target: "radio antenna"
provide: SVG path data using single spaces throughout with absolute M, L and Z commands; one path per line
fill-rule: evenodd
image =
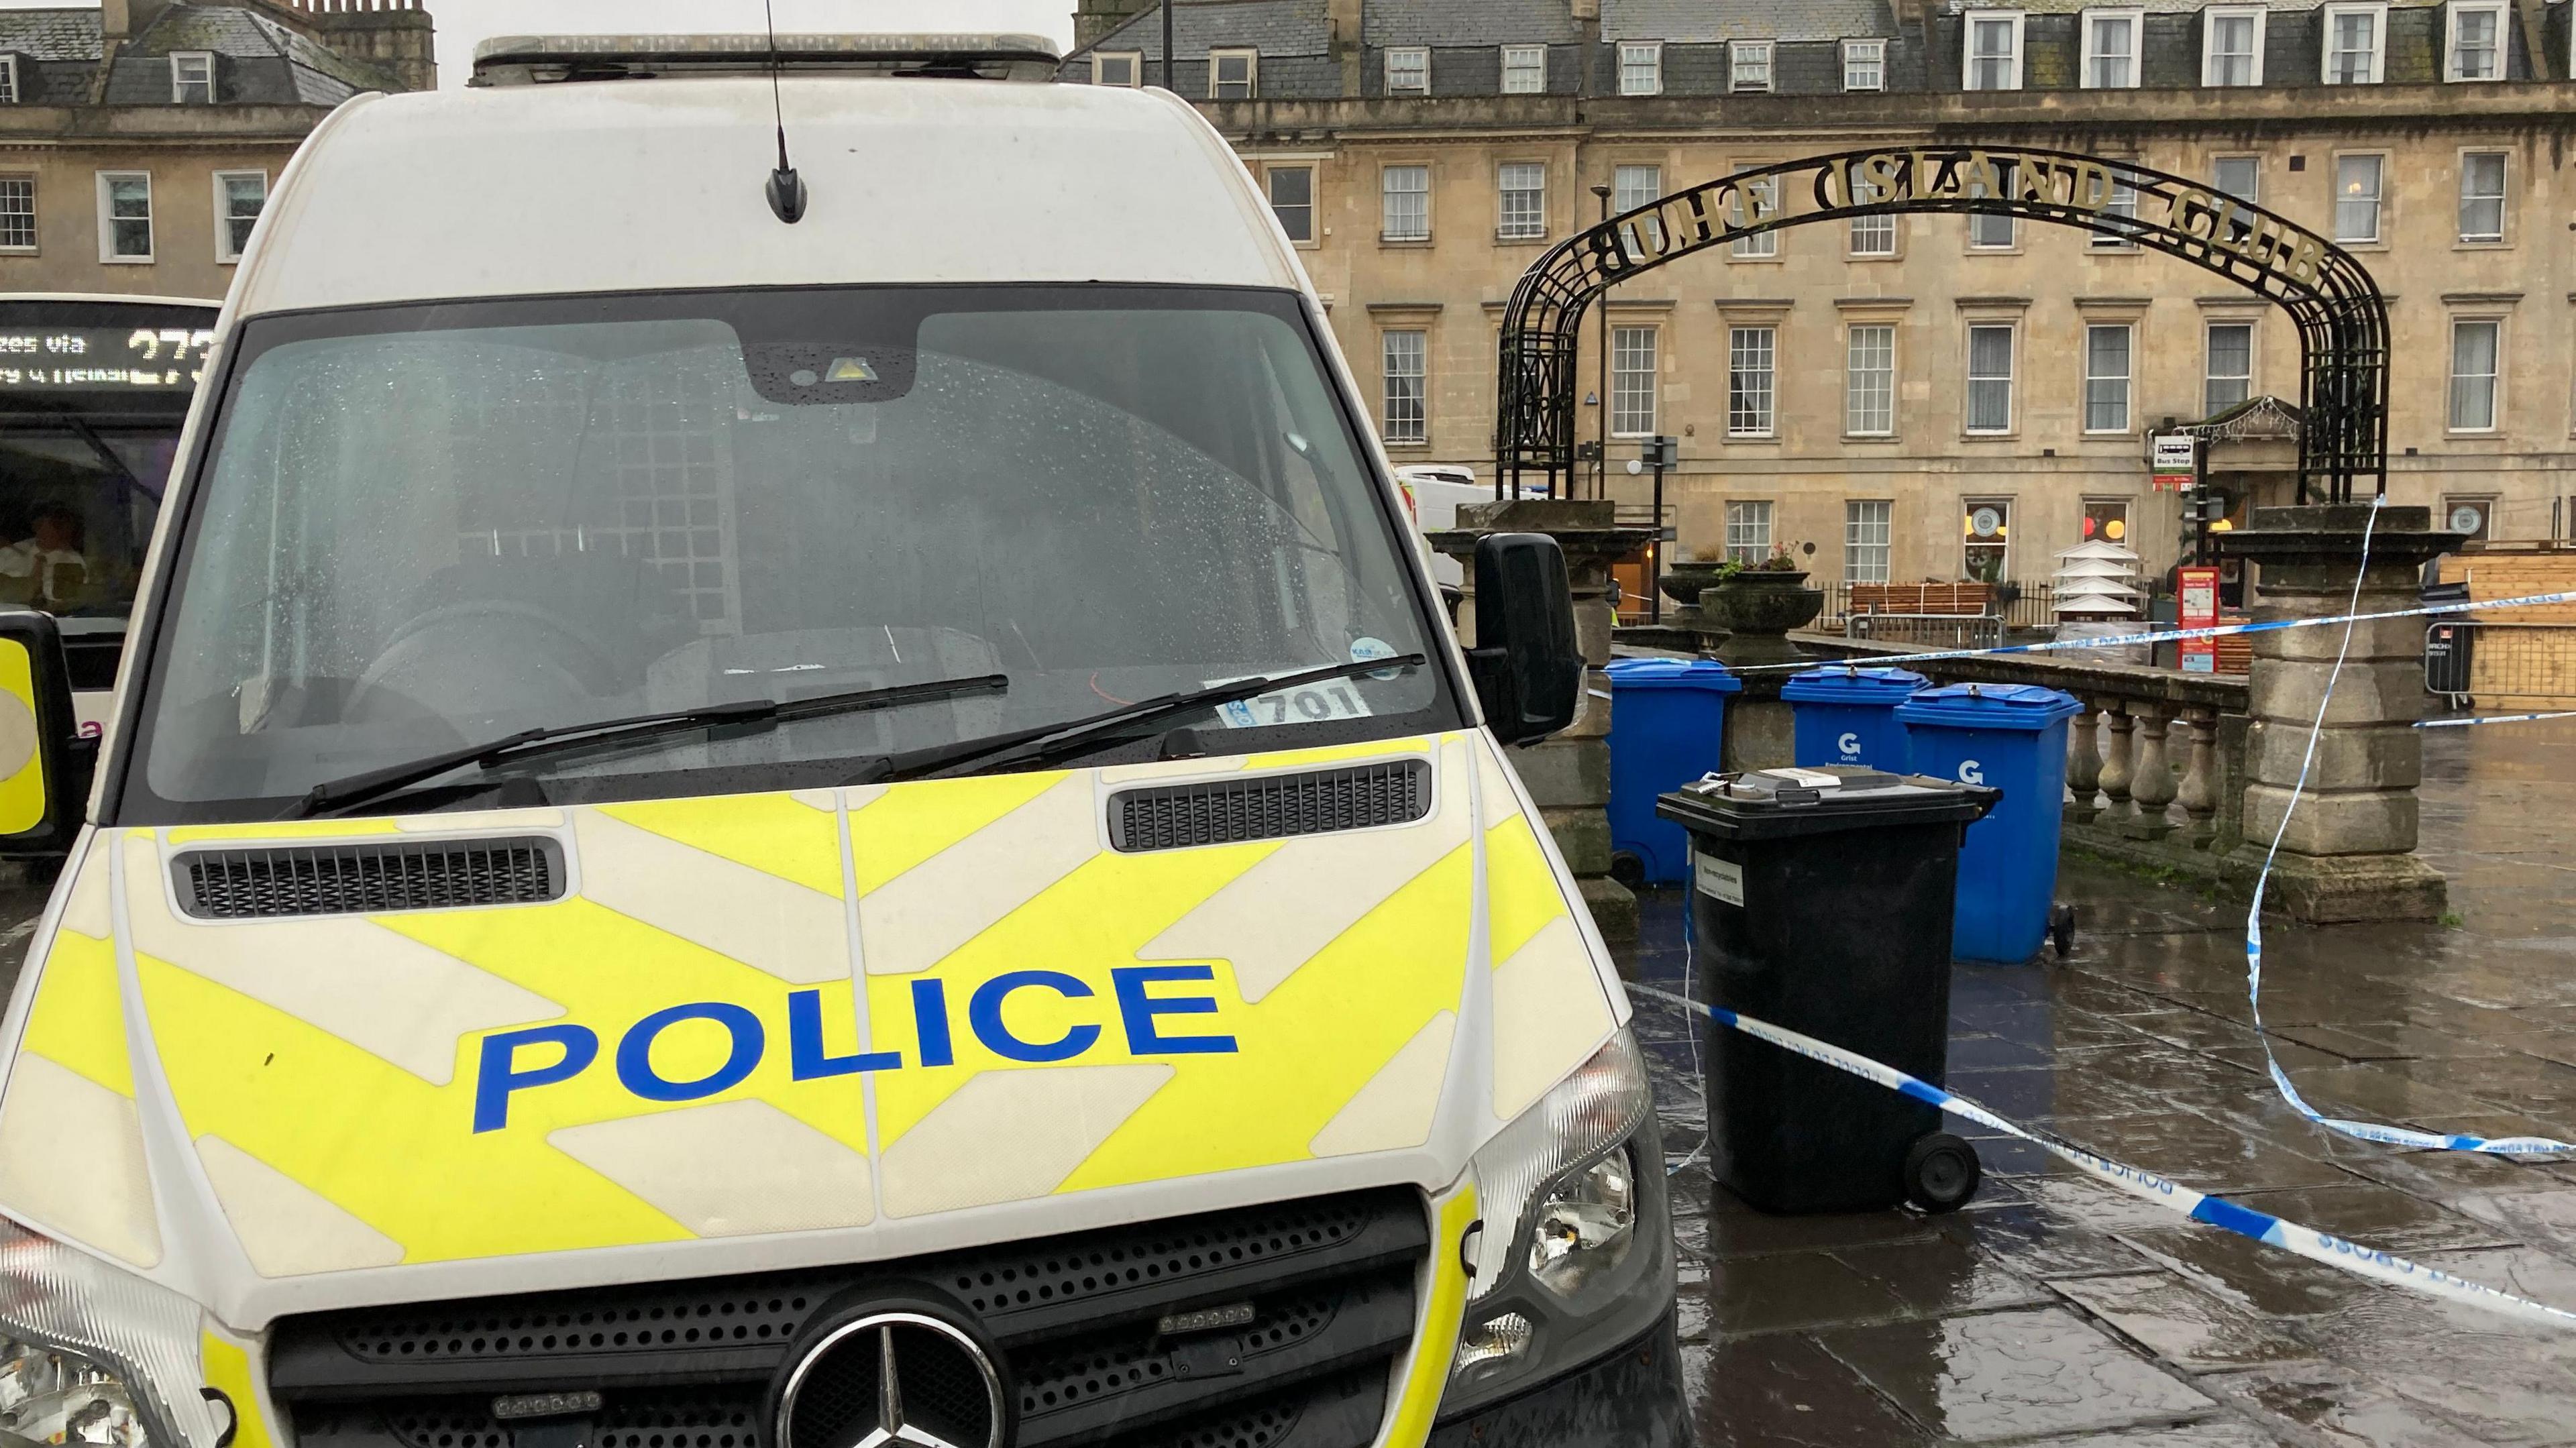
M 778 154 L 776 167 L 766 183 L 768 205 L 783 223 L 795 224 L 806 211 L 807 193 L 798 173 L 790 163 L 784 127 L 780 75 L 782 64 L 778 47 L 772 0 L 763 0 L 773 93 L 773 108 Z

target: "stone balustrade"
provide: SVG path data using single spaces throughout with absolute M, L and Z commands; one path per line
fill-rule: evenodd
M 2250 688 L 2247 679 L 2032 655 L 1995 656 L 1916 663 L 1910 657 L 1940 650 L 1822 633 L 1792 634 L 1800 649 L 1821 659 L 1864 659 L 1914 668 L 1942 683 L 2038 684 L 2065 691 L 2087 707 L 2070 722 L 2066 839 L 2079 848 L 2137 863 L 2175 868 L 2215 881 L 2250 886 L 2250 877 L 2229 856 L 2244 839 L 2243 809 Z

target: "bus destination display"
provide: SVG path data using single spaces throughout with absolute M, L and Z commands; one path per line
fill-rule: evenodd
M 203 364 L 214 340 L 214 331 L 179 328 L 0 328 L 0 392 L 93 392 L 135 390 L 189 393 L 200 383 Z

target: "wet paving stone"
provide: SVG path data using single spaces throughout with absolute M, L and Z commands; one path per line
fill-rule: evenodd
M 2237 1193 L 2230 1200 L 2380 1250 L 2412 1254 L 2443 1249 L 2506 1245 L 2504 1237 L 2472 1219 L 2385 1185 L 2358 1182 L 2347 1186 L 2307 1187 Z
M 2267 1317 L 2216 1296 L 2169 1272 L 2073 1279 L 2053 1284 L 2055 1290 L 2169 1363 L 2193 1371 L 2219 1371 L 2271 1363 L 2311 1360 L 2320 1355 L 2277 1319 Z
M 2008 1270 L 1991 1257 L 1954 1238 L 1943 1236 L 1928 1242 L 1839 1250 L 1831 1255 L 1866 1280 L 1892 1293 L 1907 1316 L 1938 1316 L 2051 1303 L 2050 1294 L 2035 1283 Z
M 1711 1265 L 1707 1287 L 1710 1329 L 1717 1334 L 1734 1335 L 1891 1320 L 1903 1315 L 1904 1302 L 1890 1287 L 1819 1251 L 1714 1261 Z
M 2576 1445 L 2576 1337 L 2429 1300 L 2211 1228 L 2083 1175 L 2034 1144 L 1954 1120 L 1979 1153 L 1987 1184 L 1966 1210 L 1932 1218 L 1907 1210 L 1795 1219 L 1754 1213 L 1710 1179 L 1690 1020 L 1641 1000 L 1638 1013 L 1672 1165 L 1685 1349 L 1696 1422 L 1711 1446 L 2011 1443 L 2017 1448 L 2255 1448 L 2259 1445 Z M 2576 1309 L 2576 1162 L 2394 1149 L 2338 1136 L 2299 1116 L 2268 1080 L 2265 1045 L 2321 1110 L 2437 1131 L 2576 1138 L 2576 875 L 2576 724 L 2468 765 L 2462 730 L 2427 742 L 2426 857 L 2449 874 L 2462 928 L 2416 925 L 2267 931 L 2263 1037 L 2255 1033 L 2244 973 L 2243 910 L 2070 858 L 2059 887 L 2082 917 L 2070 960 L 1954 971 L 1948 1085 L 2006 1115 L 2203 1190 L 2535 1299 Z M 1622 964 L 1632 978 L 1679 989 L 1681 891 L 1645 898 L 1647 941 Z
M 2148 1264 L 2138 1251 L 2068 1214 L 2034 1202 L 1987 1208 L 1973 1207 L 1940 1220 L 1940 1235 L 1993 1258 L 2021 1277 L 2044 1282 L 2092 1274 L 2133 1272 Z
M 1806 1337 L 1786 1334 L 1683 1348 L 1684 1373 L 1699 1393 L 1694 1419 L 1700 1448 L 1852 1448 L 1856 1445 L 1885 1445 L 1890 1448 L 1929 1443 L 1929 1435 L 1865 1383 L 1857 1373 Z
M 2296 1432 L 2300 1439 L 2345 1448 L 2472 1448 L 2479 1440 L 2425 1412 L 2421 1406 L 2331 1365 L 2317 1364 L 2253 1370 L 2206 1379 L 2212 1390 L 2251 1410 L 2258 1421 L 2267 1420 Z
M 2038 1435 L 2151 1424 L 2200 1415 L 2215 1406 L 2210 1397 L 2138 1357 L 2065 1309 L 2047 1309 L 1979 1315 L 1817 1334 L 1820 1343 L 1919 1423 L 1942 1437 L 1965 1442 L 1984 1442 Z

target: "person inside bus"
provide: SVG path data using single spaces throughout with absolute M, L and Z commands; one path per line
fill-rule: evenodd
M 91 567 L 80 547 L 80 519 L 68 509 L 50 505 L 34 515 L 30 537 L 0 547 L 0 579 L 8 580 L 0 592 L 44 609 L 57 610 L 79 602 L 86 596 Z

